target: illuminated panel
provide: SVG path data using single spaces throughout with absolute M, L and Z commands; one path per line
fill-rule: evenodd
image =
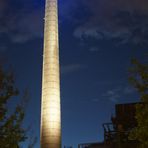
M 44 37 L 44 45 L 43 64 L 43 68 L 42 89 L 42 94 L 41 115 L 41 148 L 60 148 L 61 146 L 61 121 L 60 100 L 60 91 L 59 60 L 59 54 L 58 33 L 58 17 L 57 4 L 57 0 L 46 0 L 45 18 Z

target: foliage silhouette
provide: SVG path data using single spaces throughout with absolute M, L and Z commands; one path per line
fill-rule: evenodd
M 133 59 L 132 62 L 133 66 L 130 70 L 130 74 L 129 78 L 130 82 L 137 90 L 140 95 L 141 103 L 136 105 L 136 113 L 137 127 L 134 128 L 130 134 L 129 138 L 133 140 L 138 140 L 140 143 L 139 148 L 147 148 L 148 146 L 148 65 L 147 61 L 142 63 L 137 60 L 138 59 Z
M 8 105 L 11 100 L 12 102 L 14 98 L 19 96 L 19 92 L 17 88 L 15 86 L 14 76 L 12 72 L 9 72 L 0 67 L 0 147 L 5 148 L 20 148 L 22 143 L 29 139 L 29 136 L 27 136 L 28 131 L 32 128 L 25 129 L 23 126 L 23 122 L 25 117 L 25 113 L 26 105 L 28 102 L 28 92 L 26 91 L 24 92 L 24 96 L 19 100 L 21 100 L 20 103 L 15 106 L 13 111 L 10 112 L 9 107 L 11 105 Z M 31 137 L 30 140 L 30 144 L 29 142 L 28 148 L 33 148 L 36 142 L 36 137 Z

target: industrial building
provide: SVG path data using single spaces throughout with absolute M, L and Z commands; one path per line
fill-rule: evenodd
M 111 122 L 107 123 L 103 123 L 104 135 L 104 142 L 100 143 L 86 143 L 80 144 L 79 143 L 78 148 L 134 148 L 138 148 L 138 143 L 137 141 L 129 140 L 128 136 L 129 136 L 130 131 L 135 127 L 137 126 L 136 117 L 135 119 L 136 111 L 136 104 L 138 103 L 129 103 L 127 104 L 116 104 L 115 107 L 115 116 L 112 116 L 111 118 Z

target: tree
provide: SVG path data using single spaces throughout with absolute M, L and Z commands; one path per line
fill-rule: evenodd
M 140 95 L 141 103 L 136 105 L 136 113 L 137 127 L 133 129 L 133 130 L 130 134 L 129 138 L 134 140 L 138 140 L 140 144 L 139 148 L 147 148 L 148 146 L 148 65 L 147 61 L 143 63 L 142 63 L 135 59 L 133 59 L 132 62 L 133 66 L 130 71 L 130 75 L 129 79 L 131 83 L 137 90 Z
M 7 72 L 2 69 L 2 67 L 0 67 L 0 147 L 5 148 L 18 148 L 20 147 L 20 143 L 25 141 L 27 138 L 26 132 L 28 132 L 22 127 L 23 119 L 24 121 L 24 116 L 25 114 L 23 105 L 21 103 L 17 105 L 13 112 L 11 114 L 9 111 L 8 106 L 8 102 L 15 97 L 19 95 L 19 93 L 15 86 L 13 74 L 11 72 Z

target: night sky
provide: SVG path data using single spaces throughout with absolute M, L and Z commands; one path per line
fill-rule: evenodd
M 106 122 L 110 122 L 111 115 L 114 115 L 114 104 L 121 103 L 135 102 L 139 100 L 138 94 L 136 92 L 129 84 L 128 79 L 128 70 L 130 66 L 130 61 L 134 56 L 142 59 L 145 53 L 148 49 L 148 0 L 59 0 L 59 24 L 61 75 L 61 94 L 62 116 L 62 141 L 63 145 L 73 145 L 75 148 L 79 143 L 103 141 L 103 132 L 102 123 Z M 0 0 L 0 59 L 5 65 L 9 65 L 14 72 L 17 86 L 22 92 L 26 87 L 30 92 L 30 101 L 27 108 L 24 126 L 32 124 L 33 126 L 31 133 L 39 138 L 35 148 L 39 148 L 40 116 L 41 87 L 42 69 L 43 41 L 44 7 L 44 0 Z M 13 101 L 11 105 L 16 104 L 18 100 Z M 24 143 L 24 148 L 26 147 Z

